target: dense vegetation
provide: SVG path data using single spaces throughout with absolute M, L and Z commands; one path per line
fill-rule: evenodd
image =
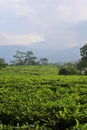
M 3 130 L 87 130 L 87 80 L 87 76 L 58 76 L 57 72 L 58 70 L 57 66 L 53 66 L 50 65 L 46 66 L 22 66 L 24 67 L 16 66 L 9 66 L 5 68 L 0 71 L 0 123 L 0 129 Z
M 62 75 L 77 75 L 82 74 L 87 75 L 87 43 L 82 47 L 80 49 L 81 59 L 76 62 L 73 63 L 71 62 L 66 63 L 62 65 L 60 65 L 59 74 Z M 13 62 L 12 60 L 10 65 L 23 66 L 25 66 L 36 65 L 34 66 L 39 65 L 48 65 L 49 63 L 47 58 L 45 57 L 43 57 L 39 59 L 36 57 L 32 51 L 28 51 L 24 52 L 17 50 L 15 55 L 13 56 L 14 58 Z M 9 64 L 6 64 L 4 59 L 2 58 L 0 58 L 0 69 L 1 69 L 7 66 Z
M 42 58 L 38 60 L 36 56 L 35 57 L 32 51 L 23 52 L 19 51 L 18 50 L 14 56 L 15 60 L 10 63 L 12 64 L 8 65 L 7 65 L 4 59 L 0 57 L 0 130 L 87 130 L 87 97 L 86 99 L 87 93 L 87 44 L 85 44 L 81 49 L 80 47 L 81 54 L 81 58 L 78 62 L 74 63 L 66 63 L 63 65 L 54 64 L 49 64 L 47 58 Z M 84 74 L 84 76 L 82 75 L 80 74 Z
M 34 55 L 33 51 L 29 51 L 23 52 L 18 50 L 17 52 L 16 50 L 16 53 L 13 57 L 16 59 L 10 62 L 14 65 L 23 65 L 21 66 L 26 65 L 39 65 L 39 64 L 43 65 L 47 65 L 48 63 L 48 59 L 44 57 L 45 58 L 41 58 L 39 59 Z
M 74 63 L 69 63 L 62 65 L 64 66 L 60 68 L 59 73 L 61 75 L 75 75 L 82 74 L 87 75 L 87 43 L 82 47 L 81 46 L 80 51 L 81 59 L 77 61 L 77 62 L 73 64 Z

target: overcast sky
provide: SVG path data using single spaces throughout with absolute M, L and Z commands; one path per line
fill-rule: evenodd
M 65 49 L 71 47 L 82 45 L 87 41 L 87 0 L 0 0 L 0 45 L 24 45 L 29 46 L 29 45 L 41 47 L 45 47 L 51 49 Z

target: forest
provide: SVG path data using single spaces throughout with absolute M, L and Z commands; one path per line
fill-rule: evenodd
M 77 62 L 73 63 L 70 62 L 62 64 L 55 63 L 49 63 L 48 59 L 45 57 L 38 60 L 38 58 L 34 55 L 32 51 L 22 52 L 17 50 L 14 56 L 14 60 L 13 62 L 12 60 L 10 64 L 7 64 L 3 58 L 0 58 L 0 130 L 87 130 L 87 44 L 84 45 L 84 46 L 80 48 L 81 58 Z

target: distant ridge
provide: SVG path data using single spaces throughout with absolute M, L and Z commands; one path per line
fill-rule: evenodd
M 49 61 L 50 62 L 54 62 L 52 63 L 56 62 L 54 63 L 61 62 L 68 62 L 77 61 L 80 57 L 80 47 L 78 46 L 70 48 L 63 50 L 59 51 L 61 50 L 57 50 L 53 51 L 55 50 L 41 49 L 35 49 L 33 46 L 33 48 L 30 46 L 26 47 L 28 46 L 20 46 L 14 45 L 16 46 L 0 46 L 0 57 L 3 57 L 6 61 L 7 62 L 9 63 L 12 59 L 13 61 L 13 55 L 15 54 L 16 50 L 25 51 L 32 50 L 37 57 L 39 58 L 43 57 L 47 57 Z

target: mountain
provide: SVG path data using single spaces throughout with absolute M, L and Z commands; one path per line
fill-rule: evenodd
M 78 46 L 70 48 L 57 52 L 55 52 L 55 53 L 51 58 L 53 57 L 54 61 L 57 62 L 71 62 L 78 61 L 80 58 L 80 47 Z M 54 58 L 55 56 L 55 60 Z
M 5 59 L 6 62 L 10 63 L 10 61 L 12 61 L 14 59 L 13 56 L 16 52 L 18 50 L 22 51 L 26 51 L 30 50 L 28 51 L 33 51 L 33 52 L 35 55 L 36 56 L 39 58 L 43 57 L 47 57 L 49 61 L 50 62 L 54 62 L 52 63 L 56 62 L 54 63 L 61 62 L 67 62 L 78 61 L 76 60 L 80 59 L 80 50 L 79 48 L 81 47 L 77 46 L 72 48 L 70 48 L 63 50 L 59 51 L 61 50 L 56 50 L 56 49 L 54 50 L 50 49 L 52 50 L 44 48 L 40 48 L 40 49 L 29 46 L 20 46 L 14 45 L 16 46 L 0 46 L 0 57 Z

